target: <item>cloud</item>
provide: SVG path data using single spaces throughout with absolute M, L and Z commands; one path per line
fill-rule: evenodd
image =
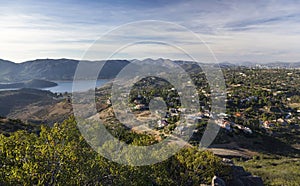
M 126 4 L 122 1 L 71 1 L 67 0 L 59 1 L 40 1 L 30 0 L 28 1 L 3 1 L 0 10 L 0 48 L 1 46 L 0 57 L 18 62 L 38 58 L 55 58 L 66 57 L 80 59 L 86 50 L 97 38 L 120 25 L 139 20 L 162 20 L 182 25 L 199 35 L 212 49 L 220 61 L 247 61 L 251 60 L 264 62 L 269 61 L 299 61 L 300 57 L 300 16 L 299 12 L 300 2 L 296 1 L 180 1 L 126 1 Z M 103 57 L 121 41 L 125 42 L 130 40 L 134 37 L 138 40 L 162 40 L 175 41 L 192 49 L 194 54 L 205 53 L 205 50 L 198 47 L 198 43 L 189 39 L 187 33 L 180 30 L 165 28 L 163 24 L 153 29 L 150 24 L 148 31 L 137 27 L 130 30 L 126 30 L 119 33 L 110 41 L 103 41 L 102 48 Z M 180 54 L 170 50 L 168 55 L 168 50 L 164 49 L 160 50 L 152 49 L 153 56 L 163 57 L 167 55 L 172 58 L 179 58 Z M 141 56 L 146 53 L 140 49 L 144 47 L 139 46 L 122 53 L 122 56 Z M 150 51 L 146 57 L 151 57 Z M 149 46 L 144 46 L 149 50 Z

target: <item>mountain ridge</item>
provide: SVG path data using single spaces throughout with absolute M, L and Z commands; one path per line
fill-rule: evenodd
M 73 80 L 76 69 L 80 61 L 71 59 L 61 58 L 63 59 L 39 59 L 20 63 L 16 63 L 9 61 L 4 60 L 0 60 L 0 82 L 5 83 L 12 83 L 22 82 L 34 79 L 47 80 L 47 81 L 64 80 Z M 110 79 L 114 77 L 118 74 L 120 70 L 130 63 L 129 61 L 125 60 L 110 60 L 106 61 L 82 61 L 87 65 L 91 66 L 91 70 L 94 66 L 92 65 L 103 66 L 102 70 L 99 75 L 97 79 Z
M 96 70 L 103 65 L 101 72 L 99 74 L 98 79 L 111 79 L 117 76 L 118 73 L 128 64 L 141 61 L 141 62 L 158 63 L 165 61 L 171 61 L 181 66 L 188 71 L 194 71 L 198 66 L 196 62 L 190 61 L 178 60 L 162 59 L 164 58 L 153 59 L 149 58 L 142 60 L 135 59 L 131 60 L 118 59 L 116 60 L 83 61 L 72 59 L 63 58 L 57 59 L 50 59 L 38 59 L 27 61 L 21 63 L 17 63 L 7 60 L 0 59 L 0 83 L 15 83 L 22 82 L 34 79 L 38 79 L 50 81 L 61 80 L 73 80 L 75 72 L 79 62 L 83 62 L 84 64 L 88 65 L 89 69 Z M 224 68 L 246 67 L 251 68 L 300 68 L 300 62 L 273 62 L 269 63 L 245 62 L 239 62 L 235 63 L 224 61 L 226 62 L 215 63 L 212 65 Z M 204 65 L 210 64 L 208 63 L 198 62 L 199 64 Z

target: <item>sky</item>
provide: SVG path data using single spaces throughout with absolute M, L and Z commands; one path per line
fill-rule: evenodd
M 140 41 L 147 40 L 163 41 L 177 44 L 188 48 L 189 54 L 203 56 L 204 61 L 211 60 L 204 55 L 210 55 L 210 49 L 219 62 L 225 62 L 273 62 L 277 61 L 288 62 L 300 62 L 300 1 L 287 0 L 283 1 L 254 1 L 242 1 L 220 0 L 216 1 L 162 0 L 141 1 L 137 0 L 127 1 L 93 0 L 89 1 L 69 0 L 52 1 L 34 0 L 0 1 L 0 58 L 16 62 L 21 62 L 29 60 L 44 58 L 70 58 L 75 59 L 90 58 L 86 54 L 93 44 L 98 43 L 96 56 L 91 57 L 91 59 L 103 59 L 113 53 L 113 58 L 139 59 L 151 57 L 155 58 L 186 59 L 181 51 L 165 45 L 139 43 L 128 47 L 116 54 L 115 47 L 120 46 L 133 38 Z M 206 43 L 205 47 L 190 38 L 188 32 L 168 27 L 169 23 L 179 25 L 196 34 Z M 141 22 L 145 20 L 156 20 L 166 22 L 167 24 L 139 25 L 134 23 L 131 28 L 123 29 L 125 25 L 135 22 Z M 107 33 L 115 35 L 108 40 L 104 39 Z

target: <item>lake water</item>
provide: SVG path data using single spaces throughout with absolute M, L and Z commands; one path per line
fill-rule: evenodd
M 73 85 L 73 81 L 52 81 L 54 82 L 58 84 L 58 85 L 54 87 L 45 88 L 42 90 L 48 90 L 55 93 L 59 93 L 72 92 Z M 83 80 L 81 81 L 77 81 L 76 85 L 76 89 L 75 90 L 79 92 L 86 91 L 90 89 L 95 88 L 95 81 L 89 80 Z M 105 79 L 100 79 L 96 81 L 96 87 L 100 87 L 104 85 L 105 84 L 111 80 Z
M 71 93 L 72 91 L 73 81 L 51 81 L 57 83 L 58 85 L 54 87 L 44 88 L 41 90 L 48 90 L 54 93 L 64 93 L 66 92 Z M 81 81 L 77 81 L 75 90 L 79 92 L 86 91 L 90 89 L 95 88 L 95 81 L 91 80 L 83 80 Z M 100 87 L 109 82 L 111 80 L 107 79 L 100 79 L 96 81 L 96 87 Z M 11 90 L 18 90 L 16 89 L 0 89 L 0 91 Z

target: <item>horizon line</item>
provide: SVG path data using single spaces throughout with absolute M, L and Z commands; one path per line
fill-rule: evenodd
M 161 60 L 159 59 L 174 61 L 192 62 L 205 63 L 214 63 L 219 64 L 223 63 L 238 64 L 252 63 L 253 64 L 259 64 L 264 65 L 262 64 L 281 63 L 300 63 L 300 61 L 278 61 L 262 62 L 246 61 L 248 60 L 235 62 L 229 61 L 225 61 L 209 62 L 197 61 L 182 59 L 173 59 L 158 57 L 160 58 L 151 58 L 147 57 L 143 58 L 134 58 L 130 59 L 122 58 L 101 59 L 93 60 L 95 59 L 83 59 L 62 57 L 54 58 L 49 58 L 45 57 L 47 58 L 40 58 L 30 59 L 19 62 L 14 61 L 7 59 L 0 58 L 1 61 L 4 61 L 13 63 L 18 64 L 35 61 L 40 60 L 66 60 L 85 61 L 95 62 L 102 61 L 121 60 L 133 61 L 136 60 L 142 61 L 147 60 Z

